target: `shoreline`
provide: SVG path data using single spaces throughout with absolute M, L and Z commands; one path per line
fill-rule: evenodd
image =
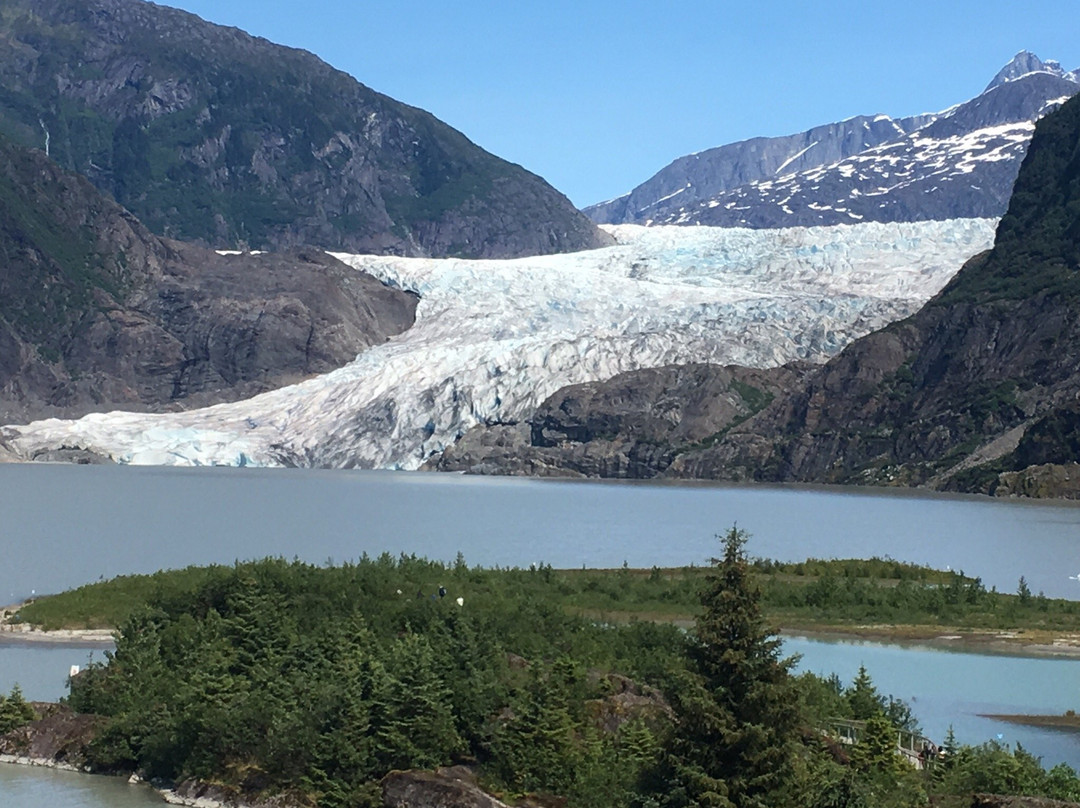
M 777 635 L 835 642 L 872 642 L 906 647 L 921 646 L 943 651 L 1036 658 L 1080 659 L 1080 634 L 1040 629 L 974 629 L 922 624 L 905 625 L 879 624 L 849 624 L 792 623 L 785 625 L 778 620 Z M 24 644 L 100 648 L 115 645 L 116 629 L 65 629 L 45 630 L 28 624 L 7 622 L 23 604 L 14 604 L 0 609 L 0 644 Z M 659 617 L 654 615 L 652 620 L 691 627 L 694 619 L 684 616 Z M 642 619 L 642 615 L 626 612 L 617 616 L 601 611 L 596 617 L 604 620 L 605 614 L 616 619 Z
M 115 629 L 65 629 L 48 631 L 28 626 L 16 626 L 0 623 L 0 645 L 14 644 L 71 646 L 83 646 L 93 648 L 115 645 Z
M 31 602 L 29 600 L 0 607 L 0 644 L 37 644 L 83 646 L 93 648 L 115 644 L 115 629 L 69 629 L 45 630 L 26 623 L 11 623 L 11 618 L 18 613 L 21 608 Z
M 183 794 L 176 788 L 168 788 L 156 786 L 135 774 L 97 774 L 86 769 L 44 758 L 37 758 L 4 754 L 0 754 L 0 765 L 16 765 L 50 769 L 94 777 L 124 778 L 130 786 L 148 788 L 161 799 L 163 804 L 186 806 L 190 808 L 243 808 L 251 804 L 202 795 L 194 796 Z
M 934 626 L 899 626 L 865 625 L 857 626 L 798 625 L 781 627 L 777 632 L 783 637 L 800 637 L 811 640 L 842 642 L 868 642 L 906 647 L 927 647 L 939 651 L 1047 659 L 1061 659 L 1080 660 L 1080 634 L 1019 630 L 962 629 Z

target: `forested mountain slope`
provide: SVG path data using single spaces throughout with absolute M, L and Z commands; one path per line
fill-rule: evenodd
M 135 214 L 156 234 L 222 247 L 277 249 L 306 245 L 353 252 L 500 257 L 570 251 L 611 242 L 544 180 L 488 153 L 428 113 L 379 94 L 306 52 L 279 46 L 235 29 L 212 25 L 191 14 L 140 0 L 6 0 L 0 11 L 0 129 L 21 144 L 44 148 L 60 165 L 83 174 Z

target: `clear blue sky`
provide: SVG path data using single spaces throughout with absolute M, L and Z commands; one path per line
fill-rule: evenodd
M 975 96 L 1016 52 L 1025 48 L 1070 70 L 1080 66 L 1080 0 L 936 0 L 800 2 L 793 0 L 685 0 L 676 3 L 663 0 L 455 0 L 171 0 L 167 3 L 282 44 L 307 49 L 374 89 L 432 112 L 485 148 L 542 176 L 580 207 L 625 193 L 680 155 L 750 137 L 785 134 L 859 114 L 883 113 L 900 116 L 941 109 Z

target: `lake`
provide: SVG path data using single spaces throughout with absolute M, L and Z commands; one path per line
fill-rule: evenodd
M 750 554 L 781 559 L 882 556 L 962 570 L 1003 591 L 1015 591 L 1019 576 L 1050 596 L 1079 597 L 1080 583 L 1069 578 L 1080 570 L 1080 508 L 1074 505 L 830 489 L 574 482 L 390 472 L 39 465 L 0 465 L 0 541 L 6 561 L 0 568 L 0 595 L 13 602 L 32 593 L 53 592 L 114 575 L 275 555 L 320 563 L 382 553 L 411 553 L 451 561 L 460 550 L 470 564 L 520 566 L 541 561 L 560 567 L 668 566 L 705 563 L 719 551 L 715 536 L 735 523 L 751 532 Z M 803 656 L 802 667 L 852 680 L 860 662 L 866 664 L 880 690 L 909 700 L 928 734 L 939 741 L 951 723 L 961 741 L 978 742 L 1001 735 L 1004 742 L 1019 742 L 1051 764 L 1063 759 L 1080 768 L 1077 737 L 978 719 L 979 712 L 1061 712 L 1079 703 L 1080 662 L 963 654 L 862 643 L 824 643 L 789 637 L 786 648 Z M 107 808 L 160 804 L 152 793 L 110 780 L 0 765 L 0 787 L 4 808 L 77 805 Z M 89 649 L 0 644 L 0 691 L 17 678 L 30 696 L 43 697 L 62 687 L 71 664 L 85 664 Z
M 750 554 L 781 559 L 882 556 L 962 570 L 1003 591 L 1014 591 L 1022 574 L 1034 592 L 1080 598 L 1080 583 L 1069 578 L 1080 571 L 1080 506 L 829 489 L 547 481 L 398 472 L 212 468 L 116 467 L 0 464 L 0 541 L 6 562 L 0 567 L 0 599 L 14 601 L 32 593 L 54 592 L 113 575 L 274 555 L 320 563 L 372 554 L 406 552 L 451 561 L 460 550 L 470 564 L 517 566 L 543 561 L 562 568 L 703 564 L 719 551 L 715 536 L 736 523 L 751 533 Z

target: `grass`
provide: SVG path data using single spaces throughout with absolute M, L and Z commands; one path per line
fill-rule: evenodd
M 909 634 L 913 640 L 953 632 L 1023 631 L 1025 642 L 1050 642 L 1053 636 L 1080 632 L 1080 603 L 1029 594 L 1023 596 L 986 590 L 979 579 L 956 573 L 876 558 L 837 560 L 811 559 L 790 564 L 758 559 L 754 563 L 767 616 L 774 625 L 799 630 L 860 632 Z M 691 624 L 699 609 L 698 592 L 709 567 L 556 570 L 546 566 L 527 570 L 448 567 L 429 561 L 432 580 L 445 580 L 452 591 L 492 592 L 511 590 L 558 603 L 565 611 L 605 622 L 648 621 Z M 213 566 L 120 577 L 84 586 L 58 595 L 40 598 L 22 607 L 15 619 L 47 629 L 116 627 L 145 604 L 165 604 L 228 574 L 230 567 Z M 433 582 L 409 580 L 399 586 L 430 591 Z

